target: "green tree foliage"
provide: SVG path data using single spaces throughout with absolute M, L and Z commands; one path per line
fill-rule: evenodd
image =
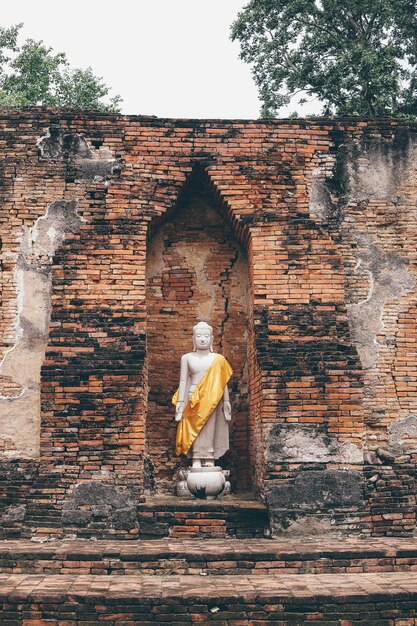
M 311 97 L 320 100 L 323 105 L 322 115 L 360 115 L 369 116 L 382 115 L 415 116 L 417 112 L 417 0 L 251 0 L 240 13 L 232 26 L 231 38 L 240 42 L 242 59 L 251 65 L 262 103 L 262 116 L 272 117 L 297 94 L 303 93 L 302 103 Z
M 65 53 L 55 53 L 51 48 L 44 45 L 42 41 L 38 42 L 28 38 L 20 47 L 17 42 L 21 24 L 7 28 L 0 28 L 0 106 L 22 107 L 29 106 L 43 105 L 81 109 L 93 109 L 105 112 L 120 112 L 121 97 L 117 96 L 104 101 L 110 90 L 99 77 L 94 75 L 91 68 L 84 69 L 71 69 Z

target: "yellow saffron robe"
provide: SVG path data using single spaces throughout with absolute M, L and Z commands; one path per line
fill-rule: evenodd
M 198 435 L 216 408 L 223 396 L 225 388 L 233 372 L 231 367 L 223 355 L 215 354 L 213 361 L 196 387 L 191 397 L 186 405 L 181 419 L 178 423 L 176 442 L 176 454 L 187 454 Z M 179 389 L 172 398 L 172 402 L 175 406 L 178 401 L 178 397 Z

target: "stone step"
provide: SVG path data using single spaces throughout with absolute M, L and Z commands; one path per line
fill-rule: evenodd
M 161 574 L 165 575 L 186 574 L 235 575 L 252 574 L 261 576 L 267 574 L 300 574 L 374 572 L 417 572 L 417 539 L 383 538 L 362 540 L 349 538 L 340 540 L 326 538 L 326 541 L 249 539 L 218 539 L 194 540 L 171 539 L 128 541 L 104 540 L 78 540 L 48 541 L 41 543 L 28 540 L 0 540 L 0 572 L 6 573 L 59 574 L 109 574 L 126 575 Z
M 58 511 L 52 505 L 33 500 L 28 508 L 24 523 L 24 535 L 51 538 L 62 538 L 69 535 L 81 538 L 112 539 L 155 539 L 164 537 L 185 538 L 213 538 L 236 537 L 240 538 L 265 537 L 269 524 L 267 506 L 250 493 L 232 494 L 213 500 L 201 500 L 190 497 L 179 497 L 168 495 L 148 496 L 144 502 L 139 502 L 133 507 L 110 511 L 111 507 L 108 500 L 104 504 L 91 499 L 91 493 L 83 494 L 81 485 L 76 499 L 72 502 L 67 502 L 63 509 Z M 16 535 L 2 535 L 0 530 L 0 537 L 5 538 Z
M 48 575 L 0 574 L 1 623 L 10 626 L 23 624 L 27 626 L 56 626 L 64 624 L 87 626 L 103 622 L 108 626 L 134 624 L 169 624 L 177 626 L 199 623 L 221 626 L 252 626 L 266 624 L 302 626 L 316 623 L 322 626 L 352 626 L 358 624 L 365 626 L 404 626 L 416 623 L 417 592 L 417 578 L 405 573 L 381 573 L 262 576 L 137 576 Z

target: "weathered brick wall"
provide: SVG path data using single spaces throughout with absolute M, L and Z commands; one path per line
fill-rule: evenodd
M 67 512 L 94 505 L 98 491 L 109 485 L 109 496 L 126 517 L 132 514 L 136 497 L 146 487 L 167 488 L 164 460 L 173 472 L 177 463 L 165 446 L 173 439 L 173 425 L 168 426 L 168 398 L 178 382 L 178 356 L 188 349 L 187 335 L 196 315 L 214 324 L 217 341 L 237 372 L 247 372 L 232 383 L 242 405 L 234 401 L 237 418 L 230 460 L 242 487 L 252 477 L 254 486 L 268 499 L 275 532 L 342 529 L 381 533 L 404 533 L 414 529 L 417 422 L 414 414 L 416 381 L 415 278 L 416 127 L 411 124 L 389 120 L 199 121 L 62 113 L 50 109 L 24 112 L 6 111 L 0 116 L 2 280 L 1 450 L 2 460 L 39 459 L 39 475 L 29 500 L 32 516 L 49 483 L 56 521 L 63 505 Z M 203 213 L 214 211 L 218 230 L 205 239 L 205 249 L 213 248 L 213 275 L 207 279 L 215 294 L 213 311 L 204 308 L 204 281 L 194 284 L 190 261 L 174 257 L 191 236 L 198 242 Z M 171 388 L 161 396 L 160 341 L 168 324 L 180 340 L 170 363 L 162 361 Z M 236 251 L 247 260 L 248 290 L 238 278 L 244 267 L 231 266 Z M 187 185 L 206 199 L 181 205 Z M 200 226 L 187 231 L 187 212 Z M 243 303 L 235 283 L 250 295 Z M 161 244 L 162 258 L 152 259 Z M 151 268 L 162 262 L 156 275 Z M 172 235 L 176 244 L 165 245 Z M 146 286 L 148 248 L 148 299 Z

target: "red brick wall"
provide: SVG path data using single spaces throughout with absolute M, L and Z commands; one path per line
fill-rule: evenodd
M 214 251 L 212 284 L 224 283 L 212 316 L 218 343 L 237 371 L 242 348 L 234 355 L 236 319 L 248 317 L 246 345 L 250 386 L 247 421 L 245 399 L 235 412 L 241 420 L 234 433 L 233 452 L 241 486 L 247 482 L 243 459 L 256 487 L 267 496 L 278 528 L 288 527 L 305 511 L 321 523 L 332 519 L 344 526 L 384 532 L 407 530 L 413 525 L 413 473 L 415 466 L 415 290 L 415 126 L 391 120 L 199 121 L 70 114 L 36 110 L 28 112 L 6 112 L 0 116 L 2 264 L 2 330 L 4 352 L 16 345 L 15 327 L 18 304 L 15 268 L 22 253 L 22 225 L 32 227 L 54 201 L 75 202 L 84 224 L 66 236 L 54 255 L 52 269 L 51 316 L 48 336 L 35 336 L 20 315 L 27 350 L 42 364 L 41 383 L 42 423 L 39 427 L 41 475 L 54 475 L 61 487 L 54 496 L 59 507 L 79 481 L 108 481 L 142 490 L 144 461 L 148 456 L 156 469 L 157 482 L 169 480 L 158 458 L 175 431 L 167 393 L 156 407 L 158 347 L 162 319 L 158 311 L 158 301 L 180 313 L 174 330 L 179 339 L 169 372 L 170 386 L 176 387 L 179 355 L 188 349 L 189 328 L 195 320 L 186 298 L 197 308 L 204 299 L 189 264 L 175 263 L 175 246 L 164 246 L 161 285 L 149 270 L 152 260 L 148 253 L 148 299 L 146 292 L 146 238 L 152 234 L 148 249 L 151 255 L 168 232 L 182 241 L 198 240 L 199 229 L 191 232 L 180 213 L 188 208 L 178 200 L 193 171 L 202 170 L 210 193 L 205 200 L 219 217 L 217 233 L 211 233 Z M 228 273 L 236 250 L 246 250 L 250 297 L 244 306 L 233 290 L 233 272 Z M 34 457 L 10 417 L 0 423 L 5 432 L 4 459 Z M 9 373 L 2 379 L 8 395 L 20 388 Z M 23 425 L 27 412 L 16 397 L 16 414 Z M 228 319 L 221 332 L 225 301 L 229 300 Z M 169 435 L 161 446 L 163 424 L 169 424 Z M 177 462 L 169 454 L 168 469 L 173 472 Z M 403 495 L 400 503 L 394 496 L 399 483 Z M 198 201 L 193 210 L 196 217 L 205 203 Z M 147 481 L 152 481 L 152 466 L 146 465 Z M 219 279 L 220 258 L 226 275 Z

